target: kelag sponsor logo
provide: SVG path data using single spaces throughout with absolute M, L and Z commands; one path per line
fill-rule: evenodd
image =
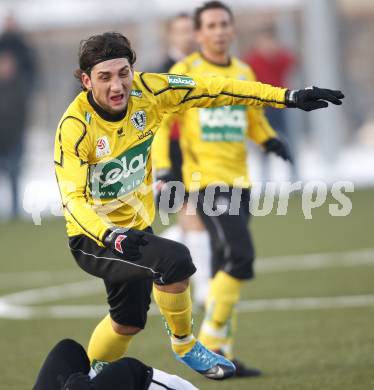
M 144 180 L 146 173 L 146 167 L 153 136 L 142 143 L 126 151 L 116 158 L 103 163 L 90 166 L 90 179 L 89 186 L 91 194 L 94 199 L 114 199 L 130 193 L 140 186 Z
M 133 90 L 135 89 L 131 90 L 131 96 L 137 97 L 140 98 L 142 97 L 142 91 L 140 90 Z
M 195 87 L 196 83 L 195 82 L 192 78 L 185 76 L 173 76 L 169 75 L 168 78 L 168 82 L 170 87 Z
M 228 142 L 240 142 L 244 140 L 248 125 L 247 112 L 247 107 L 239 105 L 237 106 L 229 106 L 210 108 L 205 108 L 199 109 L 199 116 L 201 131 L 201 137 L 203 141 Z

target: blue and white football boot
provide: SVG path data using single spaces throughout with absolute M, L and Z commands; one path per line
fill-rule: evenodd
M 180 361 L 192 369 L 210 379 L 221 380 L 234 376 L 236 369 L 235 365 L 229 360 L 222 356 L 211 351 L 205 347 L 197 340 L 196 343 L 191 350 L 182 357 L 176 354 L 175 353 L 176 359 Z

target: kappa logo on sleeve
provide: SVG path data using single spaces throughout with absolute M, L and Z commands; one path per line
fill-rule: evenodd
M 96 146 L 96 157 L 99 158 L 103 157 L 107 155 L 111 154 L 111 151 L 108 139 L 106 136 L 104 136 L 99 138 L 98 138 Z
M 140 90 L 132 89 L 131 92 L 131 96 L 137 97 L 140 98 L 142 97 L 142 91 Z
M 89 375 L 91 379 L 92 379 L 106 368 L 111 363 L 104 361 L 102 361 L 94 359 L 92 363 L 91 368 Z
M 182 87 L 195 87 L 196 85 L 195 81 L 190 77 L 186 76 L 168 75 L 168 81 L 169 85 L 171 88 Z

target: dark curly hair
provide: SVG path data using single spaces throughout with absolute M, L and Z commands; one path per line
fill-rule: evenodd
M 194 24 L 195 30 L 199 30 L 201 27 L 201 14 L 206 11 L 208 10 L 215 9 L 221 9 L 227 12 L 229 15 L 232 21 L 234 20 L 234 16 L 232 10 L 225 4 L 220 1 L 210 1 L 206 2 L 195 10 L 193 18 L 194 20 Z
M 97 64 L 104 61 L 116 58 L 127 58 L 130 64 L 133 65 L 136 61 L 136 53 L 131 47 L 130 41 L 123 35 L 117 32 L 106 32 L 102 34 L 92 36 L 87 39 L 80 42 L 79 55 L 79 68 L 75 72 L 75 76 L 80 82 L 82 73 L 90 74 L 93 67 Z

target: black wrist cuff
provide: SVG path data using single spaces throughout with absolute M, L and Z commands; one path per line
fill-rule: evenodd
M 107 243 L 107 239 L 109 236 L 113 231 L 112 229 L 108 228 L 104 233 L 103 238 L 102 236 L 102 241 L 105 245 Z
M 285 94 L 285 102 L 286 106 L 292 108 L 296 107 L 295 95 L 296 91 L 288 89 L 287 90 Z

